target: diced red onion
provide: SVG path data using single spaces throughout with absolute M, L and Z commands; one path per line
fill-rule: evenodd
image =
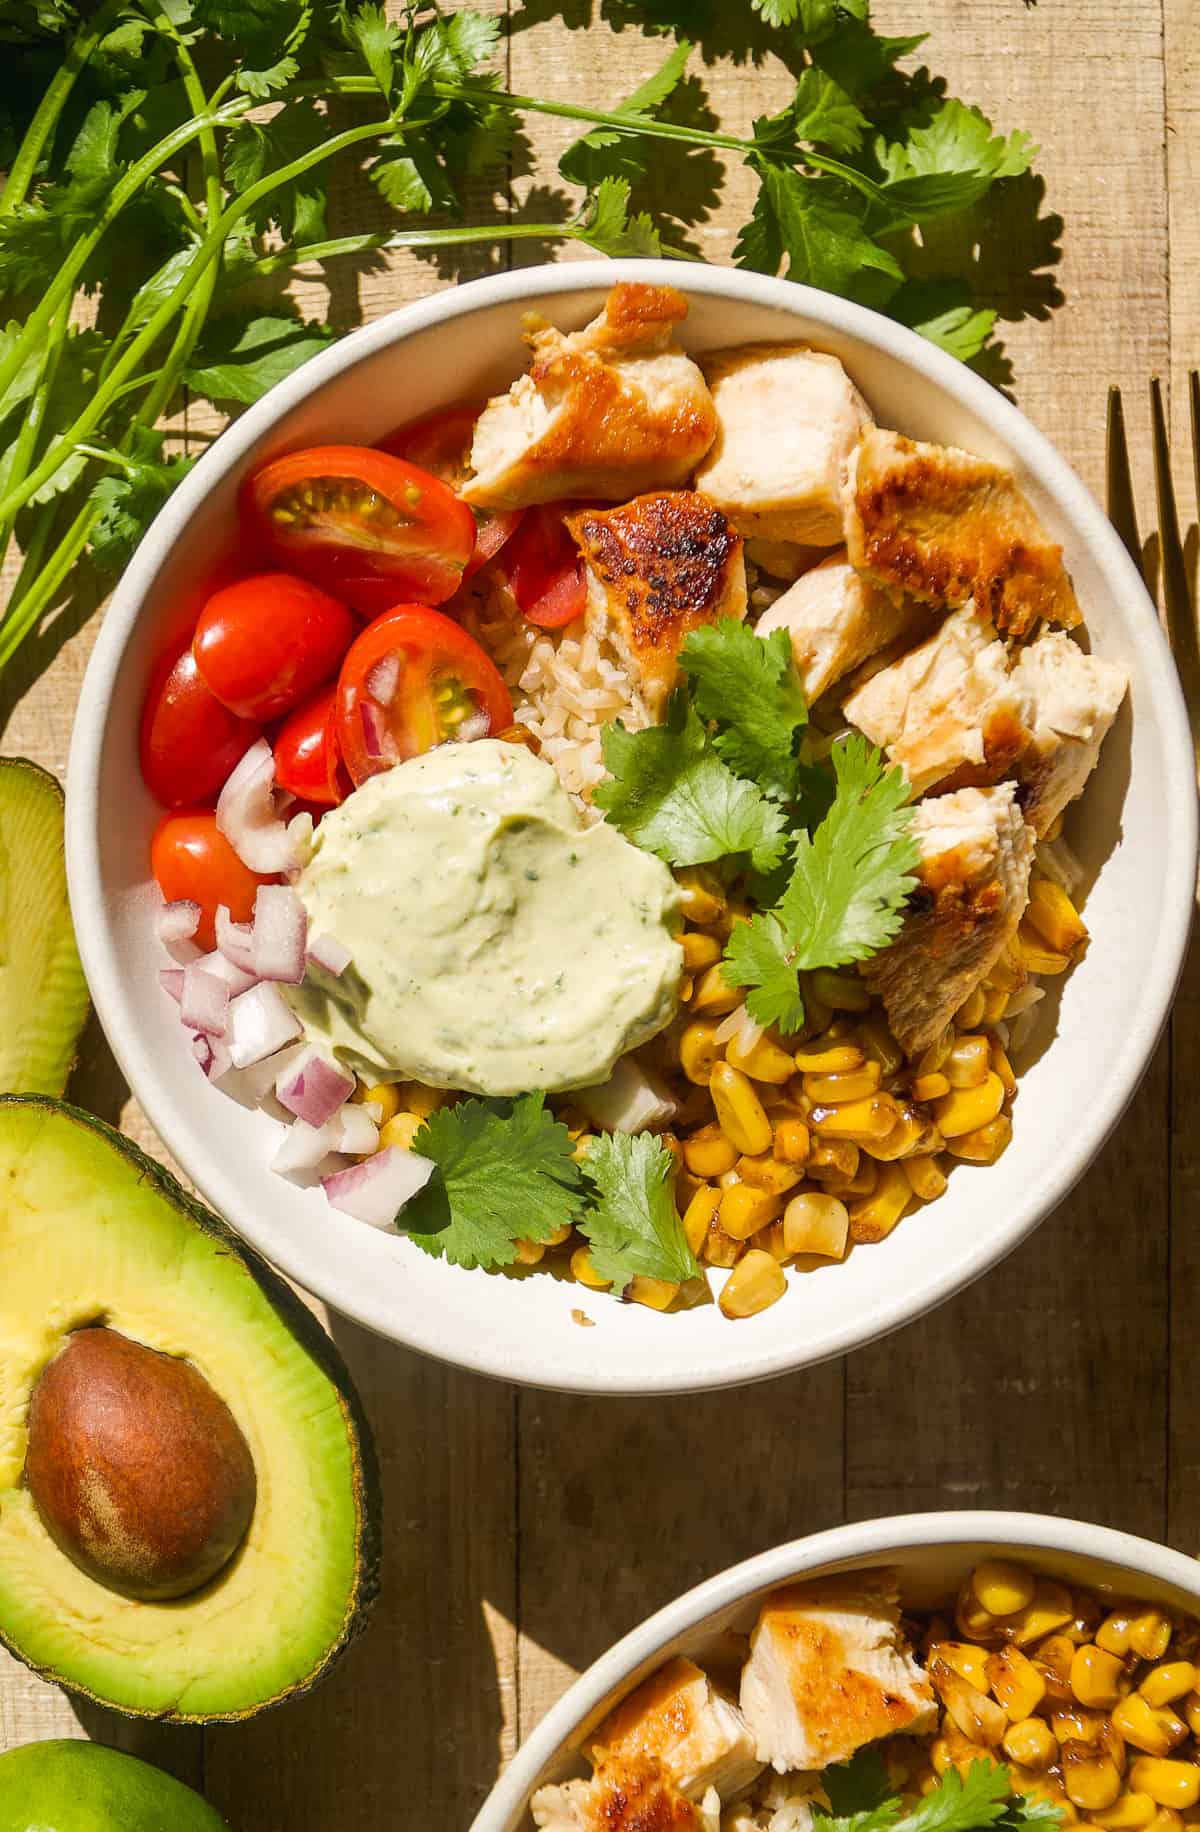
M 332 1206 L 370 1225 L 381 1228 L 392 1226 L 404 1205 L 425 1185 L 434 1169 L 433 1161 L 399 1147 L 391 1145 L 373 1156 L 323 1179 L 323 1189 Z
M 378 1128 L 383 1124 L 383 1106 L 381 1102 L 375 1101 L 360 1102 L 361 1111 L 368 1115 Z
M 184 968 L 161 969 L 159 975 L 160 982 L 164 989 L 177 1003 L 181 1001 L 184 975 Z
M 454 737 L 459 741 L 471 742 L 488 736 L 491 728 L 488 713 L 481 711 L 476 711 L 465 718 L 458 727 Z
M 224 980 L 205 970 L 197 961 L 184 968 L 180 1012 L 181 1021 L 189 1028 L 219 1038 L 226 1036 L 230 998 L 230 987 Z
M 360 701 L 360 717 L 363 730 L 364 746 L 368 759 L 377 760 L 385 755 L 388 734 L 386 720 L 380 707 L 371 699 L 365 698 Z
M 228 907 L 221 905 L 217 909 L 215 923 L 215 937 L 218 950 L 235 966 L 248 973 L 254 973 L 252 930 L 249 924 L 233 922 Z
M 572 1101 L 593 1121 L 606 1129 L 631 1133 L 664 1128 L 676 1114 L 677 1104 L 669 1092 L 629 1056 L 616 1061 L 608 1082 L 573 1092 Z
M 355 1089 L 355 1079 L 340 1069 L 314 1048 L 306 1050 L 280 1074 L 275 1084 L 276 1096 L 282 1106 L 314 1128 L 321 1128 L 338 1113 Z
M 367 692 L 376 703 L 385 708 L 390 706 L 394 700 L 399 683 L 401 666 L 398 655 L 392 654 L 384 657 L 373 666 L 366 676 L 365 685 Z
M 196 1031 L 192 1035 L 192 1052 L 203 1071 L 210 1080 L 215 1080 L 227 1073 L 233 1065 L 227 1044 L 221 1039 Z
M 308 961 L 334 977 L 339 977 L 352 962 L 352 952 L 330 935 L 320 935 L 308 941 L 307 954 Z
M 220 951 L 216 950 L 199 958 L 194 964 L 221 981 L 227 986 L 231 998 L 249 989 L 258 982 L 258 976 L 236 964 Z
M 341 1110 L 339 1116 L 340 1132 L 338 1150 L 354 1156 L 364 1156 L 375 1151 L 378 1144 L 379 1129 L 375 1121 L 367 1111 L 364 1104 L 347 1104 Z
M 272 1168 L 283 1175 L 313 1170 L 337 1149 L 341 1126 L 336 1116 L 320 1127 L 313 1127 L 301 1118 L 295 1119 L 287 1129 L 272 1159 Z
M 305 859 L 304 848 L 279 817 L 273 796 L 274 770 L 272 750 L 265 739 L 260 739 L 246 752 L 226 782 L 216 805 L 216 824 L 244 864 L 257 873 L 276 874 L 301 867 Z
M 275 984 L 263 982 L 235 997 L 229 1005 L 228 1032 L 232 1064 L 240 1069 L 262 1061 L 299 1036 L 303 1027 Z
M 304 979 L 307 914 L 298 894 L 288 885 L 261 885 L 256 894 L 252 935 L 252 968 L 259 978 L 297 985 Z
M 156 932 L 159 940 L 168 945 L 190 940 L 194 937 L 201 918 L 201 908 L 198 902 L 190 900 L 177 900 L 163 904 L 156 914 Z

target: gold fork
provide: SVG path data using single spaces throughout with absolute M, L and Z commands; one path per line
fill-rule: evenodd
M 1200 764 L 1200 643 L 1197 632 L 1198 607 L 1193 600 L 1171 469 L 1169 440 L 1160 378 L 1153 377 L 1150 387 L 1153 456 L 1158 527 L 1159 559 L 1167 633 L 1188 708 L 1197 758 Z M 1145 558 L 1139 536 L 1130 469 L 1123 403 L 1119 387 L 1109 388 L 1106 453 L 1106 511 L 1139 570 L 1146 576 Z M 1192 455 L 1198 520 L 1200 516 L 1200 371 L 1191 370 L 1188 385 Z

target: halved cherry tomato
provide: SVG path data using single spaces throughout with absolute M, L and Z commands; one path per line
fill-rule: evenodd
M 530 508 L 506 548 L 504 566 L 509 585 L 525 618 L 543 628 L 559 628 L 583 613 L 586 605 L 586 581 L 583 561 L 563 521 L 564 504 L 552 504 Z
M 338 684 L 337 733 L 342 756 L 356 785 L 402 761 L 460 737 L 476 738 L 499 732 L 513 723 L 512 703 L 503 679 L 483 649 L 454 620 L 421 605 L 401 605 L 375 620 L 359 635 L 344 661 Z
M 340 760 L 335 732 L 336 684 L 321 689 L 287 718 L 274 741 L 275 783 L 311 806 L 326 807 L 339 804 L 351 790 L 352 785 Z
M 203 681 L 222 704 L 238 715 L 266 720 L 289 711 L 335 673 L 353 637 L 355 624 L 345 605 L 317 587 L 287 572 L 257 574 L 226 587 L 210 597 L 201 613 L 193 640 L 193 653 Z
M 469 456 L 475 425 L 485 403 L 479 402 L 454 407 L 405 425 L 381 442 L 381 448 L 431 473 L 456 492 L 471 471 Z M 469 578 L 498 553 L 516 529 L 525 511 L 511 511 L 472 509 L 476 523 L 475 549 L 465 568 L 463 578 Z
M 184 899 L 200 903 L 201 918 L 195 939 L 203 949 L 215 948 L 215 916 L 218 905 L 226 905 L 235 921 L 250 921 L 259 884 L 277 881 L 254 873 L 244 865 L 216 824 L 213 811 L 196 810 L 168 815 L 157 827 L 151 843 L 151 871 L 167 902 Z
M 283 563 L 293 567 L 370 616 L 408 596 L 439 604 L 458 588 L 475 545 L 475 520 L 469 508 L 429 472 L 387 453 L 360 446 L 327 446 L 291 454 L 268 465 L 249 480 L 243 495 L 243 509 L 263 547 Z
M 216 797 L 230 773 L 262 731 L 259 723 L 236 716 L 214 696 L 200 674 L 189 645 L 181 654 L 167 657 L 154 674 L 146 699 L 140 733 L 140 757 L 143 778 L 152 794 L 167 807 L 202 804 Z

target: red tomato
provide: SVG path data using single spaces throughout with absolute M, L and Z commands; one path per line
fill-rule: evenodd
M 430 472 L 457 493 L 470 471 L 469 455 L 475 425 L 484 403 L 457 406 L 401 427 L 381 443 L 383 449 Z M 469 578 L 496 555 L 516 529 L 525 511 L 472 510 L 476 523 L 475 549 L 462 575 Z
M 170 808 L 213 801 L 238 761 L 261 733 L 261 726 L 228 710 L 212 693 L 199 673 L 190 647 L 175 657 L 168 657 L 154 673 L 145 704 L 140 733 L 140 754 L 143 779 L 157 799 Z
M 511 590 L 525 618 L 543 628 L 559 628 L 583 613 L 587 602 L 584 563 L 562 519 L 564 504 L 539 506 L 528 510 L 506 550 L 504 567 Z
M 225 837 L 218 831 L 213 811 L 196 810 L 168 815 L 158 826 L 151 842 L 151 869 L 166 901 L 193 900 L 201 906 L 201 918 L 195 939 L 205 950 L 215 948 L 215 916 L 218 905 L 226 905 L 235 921 L 250 921 L 258 886 L 276 880 L 256 874 L 243 864 Z
M 309 805 L 323 808 L 341 803 L 352 787 L 340 760 L 335 731 L 336 685 L 323 688 L 288 717 L 277 735 L 274 746 L 275 783 Z
M 338 685 L 337 734 L 343 758 L 355 783 L 459 736 L 480 737 L 496 733 L 513 724 L 512 704 L 503 680 L 487 654 L 458 624 L 439 612 L 417 605 L 401 605 L 375 620 L 359 635 L 344 661 Z
M 286 573 L 266 573 L 244 579 L 212 595 L 202 611 L 193 640 L 193 655 L 206 684 L 221 703 L 239 715 L 267 720 L 290 710 L 335 673 L 353 637 L 355 625 L 346 606 L 305 580 Z
M 243 496 L 243 509 L 264 549 L 370 616 L 408 596 L 440 604 L 457 590 L 475 545 L 475 520 L 469 508 L 432 474 L 392 455 L 360 446 L 328 446 L 295 453 L 272 462 L 250 479 Z

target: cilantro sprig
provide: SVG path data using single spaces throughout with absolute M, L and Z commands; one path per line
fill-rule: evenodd
M 20 49 L 0 87 L 0 317 L 0 561 L 15 541 L 23 560 L 0 627 L 0 669 L 76 582 L 120 566 L 182 469 L 164 450 L 159 429 L 190 396 L 233 409 L 250 403 L 329 340 L 331 332 L 263 289 L 308 266 L 377 261 L 383 251 L 407 247 L 451 258 L 459 246 L 522 240 L 579 242 L 610 256 L 690 253 L 671 185 L 656 184 L 665 151 L 705 162 L 712 208 L 726 168 L 745 163 L 758 182 L 757 200 L 734 253 L 738 264 L 803 280 L 884 308 L 966 359 L 983 350 L 995 315 L 960 284 L 929 277 L 920 232 L 928 221 L 977 205 L 991 187 L 1027 170 L 1034 151 L 1024 134 L 1003 135 L 926 75 L 903 76 L 896 66 L 921 41 L 875 34 L 860 0 L 613 0 L 619 21 L 679 40 L 634 93 L 604 109 L 504 89 L 499 20 L 464 9 L 335 0 L 13 0 L 0 23 L 0 36 Z M 796 81 L 790 101 L 743 135 L 724 131 L 708 110 L 691 47 L 702 36 L 705 56 L 776 50 Z M 516 136 L 544 115 L 579 124 L 559 169 L 572 190 L 546 207 L 509 211 Z M 377 189 L 380 221 L 355 233 L 330 233 L 326 204 L 333 187 L 349 195 L 364 178 Z M 784 790 L 726 734 L 715 761 L 771 798 Z M 491 205 L 470 221 L 466 197 Z
M 1061 1811 L 1045 1798 L 1014 1792 L 1009 1768 L 989 1760 L 976 1760 L 964 1775 L 951 1766 L 930 1792 L 909 1807 L 893 1794 L 882 1758 L 873 1746 L 859 1751 L 848 1763 L 825 1769 L 821 1781 L 833 1811 L 813 1807 L 815 1832 L 985 1832 L 988 1827 L 1003 1832 L 1052 1832 L 1063 1823 Z
M 813 832 L 801 831 L 796 838 L 790 878 L 778 904 L 734 928 L 725 950 L 723 974 L 729 985 L 748 988 L 747 1007 L 752 1017 L 787 1034 L 798 1030 L 805 1020 L 799 973 L 821 967 L 834 968 L 869 957 L 885 946 L 899 930 L 907 898 L 914 887 L 918 848 L 912 835 L 908 785 L 902 771 L 885 767 L 879 753 L 856 733 L 834 746 L 831 757 L 837 787 L 830 810 Z
M 647 1133 L 632 1135 L 613 1133 L 598 1136 L 589 1146 L 584 1165 L 592 1199 L 578 1222 L 589 1242 L 591 1262 L 597 1274 L 622 1292 L 636 1276 L 681 1283 L 700 1274 L 701 1268 L 684 1235 L 674 1196 L 675 1163 L 662 1141 Z

